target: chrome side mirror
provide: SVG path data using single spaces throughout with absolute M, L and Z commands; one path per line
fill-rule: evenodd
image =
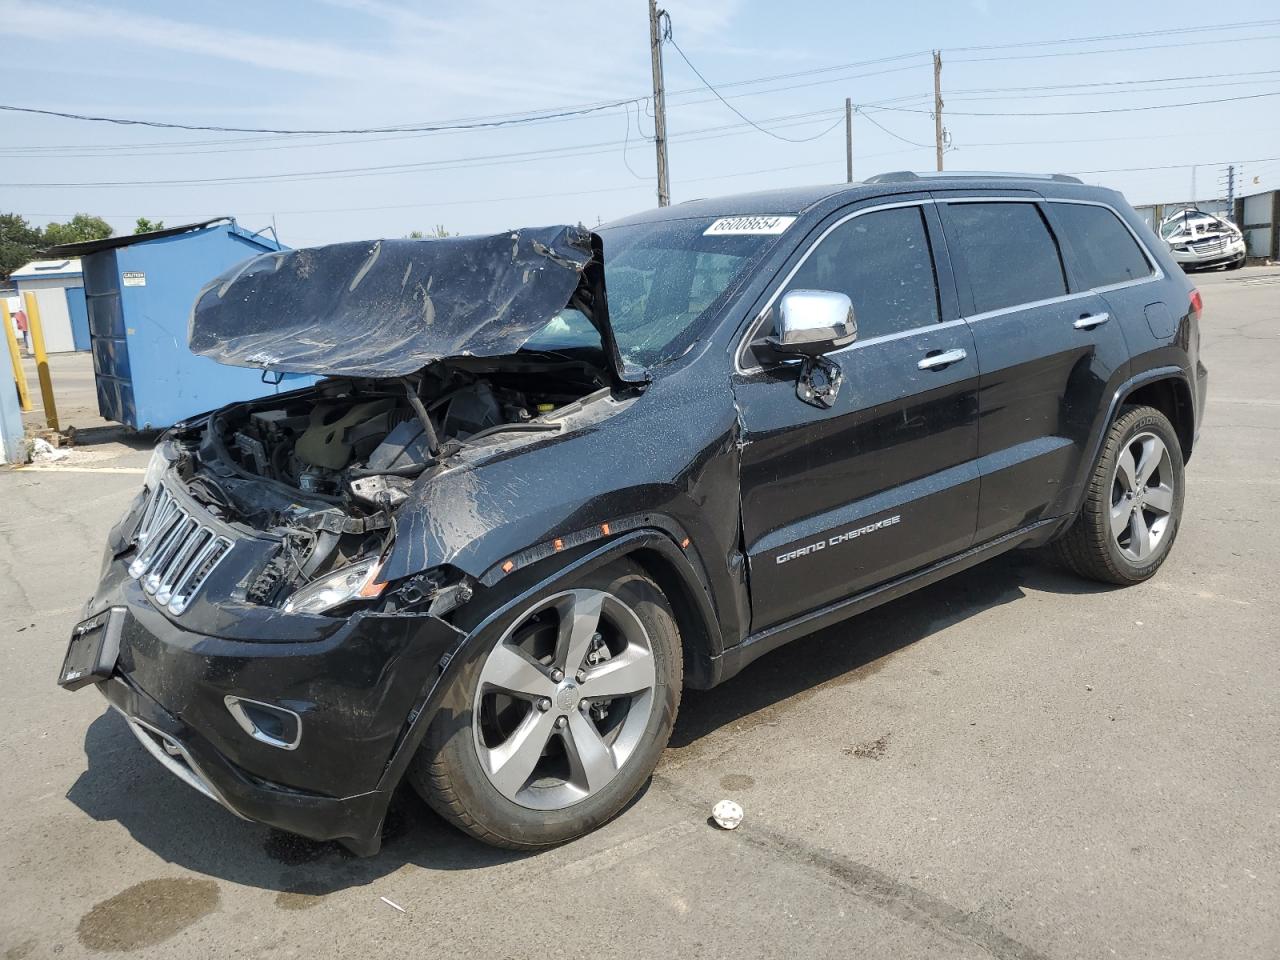
M 856 339 L 857 327 L 852 302 L 846 294 L 831 291 L 796 289 L 783 294 L 779 304 L 779 317 L 776 333 L 767 340 L 769 345 L 776 353 L 817 357 L 852 343 Z

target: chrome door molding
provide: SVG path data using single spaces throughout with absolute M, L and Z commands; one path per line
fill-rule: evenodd
M 809 246 L 770 294 L 764 305 L 741 336 L 734 353 L 734 372 L 740 376 L 761 372 L 764 367 L 747 361 L 747 351 L 779 297 L 802 266 L 824 240 L 837 228 L 857 217 L 877 211 L 906 207 L 960 203 L 1054 203 L 1096 206 L 1109 210 L 1125 228 L 1138 245 L 1153 272 L 1148 276 L 1114 284 L 1104 285 L 1036 301 L 963 316 L 956 320 L 924 325 L 920 327 L 859 341 L 829 355 L 834 355 L 884 341 L 949 327 L 964 322 L 975 322 L 1027 309 L 1061 303 L 1162 280 L 1166 275 L 1146 243 L 1114 206 L 1103 201 L 1045 196 L 997 196 L 966 195 L 914 199 L 873 205 L 853 211 L 832 222 Z

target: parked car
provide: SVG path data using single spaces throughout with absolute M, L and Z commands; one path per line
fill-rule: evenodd
M 1174 260 L 1186 271 L 1209 268 L 1237 269 L 1244 265 L 1246 257 L 1246 247 L 1242 231 L 1230 221 L 1197 209 L 1186 209 L 1163 220 L 1160 226 L 1160 235 L 1169 246 Z
M 326 377 L 309 389 L 232 405 L 177 425 L 161 439 L 136 499 L 110 535 L 101 581 L 70 644 L 59 682 L 70 689 L 95 683 L 157 762 L 237 815 L 374 854 L 390 794 L 406 778 L 447 821 L 489 843 L 531 851 L 577 838 L 618 814 L 648 779 L 672 730 L 683 688 L 712 688 L 779 646 L 1014 548 L 1051 544 L 1070 569 L 1106 584 L 1138 584 L 1155 574 L 1174 544 L 1207 381 L 1199 356 L 1200 296 L 1121 195 L 1062 176 L 899 174 L 852 185 L 783 190 L 697 201 L 645 212 L 600 228 L 527 229 L 486 237 L 348 243 L 265 254 L 211 282 L 193 308 L 191 348 L 223 362 Z

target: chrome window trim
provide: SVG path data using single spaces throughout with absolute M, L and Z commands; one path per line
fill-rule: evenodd
M 816 238 L 770 295 L 764 306 L 750 323 L 735 351 L 734 369 L 736 373 L 745 375 L 762 371 L 763 367 L 757 364 L 751 367 L 744 366 L 744 357 L 751 342 L 776 302 L 799 270 L 813 253 L 834 230 L 851 220 L 863 215 L 884 210 L 911 207 L 921 207 L 934 201 L 927 198 L 919 198 L 910 200 L 892 202 L 861 208 L 834 221 Z M 860 342 L 866 345 L 941 326 L 936 323 L 909 330 L 868 339 Z M 835 355 L 860 344 L 856 339 L 854 343 L 829 355 Z
M 953 203 L 1003 202 L 1018 203 L 1057 203 L 1098 206 L 1109 210 L 1125 228 L 1137 244 L 1153 271 L 1149 276 L 1118 283 L 1089 288 L 1060 296 L 962 316 L 956 320 L 933 324 L 855 342 L 829 355 L 834 356 L 861 346 L 889 341 L 922 332 L 997 317 L 1013 312 L 1061 303 L 1162 280 L 1166 275 L 1157 258 L 1153 256 L 1149 247 L 1114 206 L 1104 201 L 1040 196 L 980 196 L 969 196 L 920 198 L 871 206 L 850 213 L 834 222 L 817 237 L 775 289 L 741 338 L 735 351 L 734 373 L 748 375 L 763 371 L 761 365 L 745 366 L 744 359 L 748 348 L 774 304 L 807 259 L 831 232 L 848 221 L 864 214 L 887 209 Z

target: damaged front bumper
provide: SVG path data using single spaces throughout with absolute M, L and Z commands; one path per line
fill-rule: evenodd
M 157 607 L 127 570 L 127 555 L 109 560 L 99 589 L 86 607 L 86 617 L 111 609 L 120 618 L 119 653 L 110 676 L 97 685 L 149 752 L 174 774 L 241 817 L 315 839 L 338 839 L 358 854 L 376 853 L 386 806 L 435 711 L 435 702 L 447 685 L 447 664 L 465 636 L 446 621 L 428 614 L 360 612 L 346 619 L 282 615 L 278 610 L 243 611 L 234 624 L 235 639 L 194 632 Z M 256 617 L 265 641 L 241 639 L 254 634 Z M 281 720 L 291 727 L 287 731 L 271 726 Z

